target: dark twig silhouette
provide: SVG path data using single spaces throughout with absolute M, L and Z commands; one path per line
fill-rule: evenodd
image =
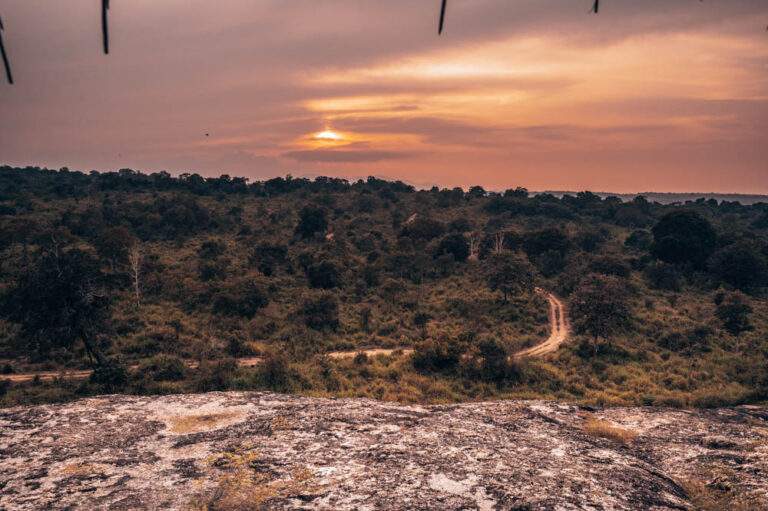
M 595 0 L 593 6 L 592 13 L 593 11 L 596 15 L 599 11 L 599 0 Z
M 0 53 L 2 54 L 2 58 L 7 78 L 9 85 L 14 83 L 10 64 L 9 60 L 7 56 L 2 37 L 2 32 L 4 28 L 1 17 L 0 20 Z
M 103 45 L 103 50 L 105 54 L 109 54 L 109 41 L 108 20 L 109 0 L 102 0 L 102 23 Z
M 440 16 L 439 21 L 439 27 L 438 32 L 439 36 L 442 33 L 444 25 L 445 16 L 447 4 L 447 0 L 442 0 Z

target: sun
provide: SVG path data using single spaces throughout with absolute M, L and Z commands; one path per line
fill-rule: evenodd
M 326 130 L 316 133 L 313 138 L 316 140 L 336 142 L 344 140 L 344 137 L 339 133 L 330 129 L 326 129 Z

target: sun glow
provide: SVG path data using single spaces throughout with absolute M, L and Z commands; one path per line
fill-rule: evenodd
M 330 129 L 326 129 L 326 130 L 319 132 L 314 135 L 314 139 L 321 141 L 327 141 L 338 142 L 344 140 L 343 135 Z

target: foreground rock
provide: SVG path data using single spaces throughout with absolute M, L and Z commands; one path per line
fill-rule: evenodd
M 511 401 L 442 406 L 410 406 L 356 399 L 342 400 L 304 398 L 264 393 L 212 393 L 197 395 L 154 397 L 109 396 L 64 404 L 0 410 L 0 509 L 201 509 L 484 509 L 692 509 L 692 500 L 704 497 L 749 504 L 743 509 L 764 509 L 768 500 L 768 409 L 755 407 L 701 411 L 631 408 L 590 411 L 575 406 L 539 401 Z

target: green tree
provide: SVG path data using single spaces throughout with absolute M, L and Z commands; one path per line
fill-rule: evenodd
M 652 229 L 654 239 L 651 248 L 652 254 L 659 259 L 668 263 L 681 264 L 689 263 L 701 268 L 714 249 L 717 238 L 715 231 L 709 222 L 696 212 L 688 210 L 678 210 L 666 214 Z
M 414 315 L 413 321 L 414 325 L 420 329 L 421 331 L 422 338 L 426 338 L 427 334 L 427 326 L 432 317 L 431 315 L 425 312 L 419 312 Z
M 534 287 L 535 279 L 535 271 L 533 267 L 526 257 L 522 254 L 505 252 L 506 253 L 494 254 L 486 260 L 486 278 L 488 287 L 493 291 L 501 291 L 505 302 L 507 301 L 509 296 L 532 291 Z
M 455 233 L 446 236 L 441 240 L 435 251 L 434 256 L 436 258 L 442 255 L 450 254 L 456 262 L 465 262 L 470 255 L 469 245 L 463 234 Z
M 92 363 L 105 366 L 106 360 L 99 348 L 97 337 L 105 331 L 110 316 L 110 301 L 102 287 L 103 277 L 98 260 L 89 254 L 78 249 L 65 249 L 55 245 L 46 250 L 33 267 L 19 278 L 4 295 L 0 309 L 7 320 L 20 326 L 20 336 L 28 352 L 43 356 L 47 355 L 52 349 L 61 348 L 72 351 L 81 342 Z
M 627 329 L 629 325 L 630 312 L 626 287 L 626 282 L 613 276 L 590 274 L 582 280 L 572 294 L 569 305 L 570 313 L 575 333 L 591 335 L 596 341 L 599 337 L 608 340 L 612 336 Z
M 329 293 L 322 293 L 305 298 L 300 308 L 300 313 L 303 318 L 306 326 L 315 330 L 327 330 L 336 331 L 339 326 L 339 306 L 337 298 Z
M 745 240 L 734 243 L 723 248 L 713 254 L 708 264 L 710 271 L 727 283 L 745 292 L 753 291 L 768 284 L 768 262 L 755 242 Z
M 317 233 L 322 233 L 327 229 L 328 223 L 325 210 L 321 208 L 310 206 L 306 206 L 300 211 L 299 220 L 295 230 L 296 234 L 305 239 L 313 237 Z
M 341 285 L 341 271 L 337 265 L 329 261 L 321 261 L 321 262 L 309 264 L 306 268 L 305 272 L 311 287 L 325 289 L 332 289 Z

